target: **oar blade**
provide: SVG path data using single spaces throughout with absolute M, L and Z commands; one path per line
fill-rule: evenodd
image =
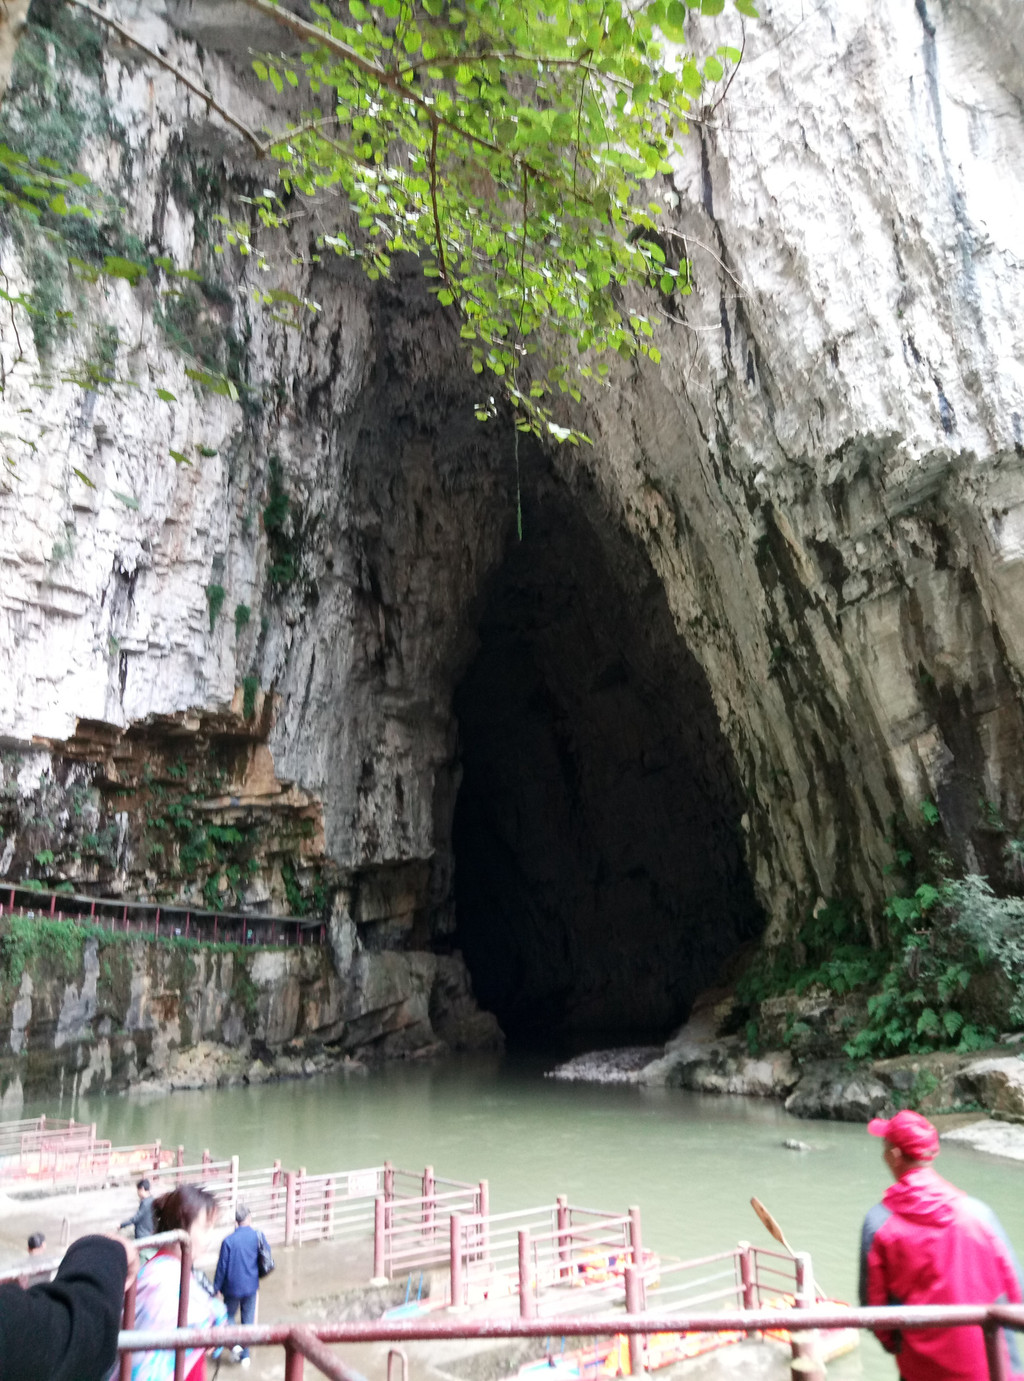
M 791 1249 L 779 1225 L 774 1217 L 758 1198 L 752 1196 L 750 1202 L 755 1212 L 772 1237 L 792 1253 Z

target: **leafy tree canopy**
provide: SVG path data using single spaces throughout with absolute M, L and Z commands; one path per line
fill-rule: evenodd
M 555 422 L 545 401 L 553 389 L 579 396 L 573 372 L 605 374 L 604 352 L 659 359 L 650 316 L 630 305 L 629 284 L 655 285 L 663 294 L 689 290 L 688 265 L 673 263 L 657 224 L 663 206 L 652 190 L 708 90 L 739 62 L 742 49 L 726 44 L 700 61 L 685 48 L 686 9 L 720 15 L 727 0 L 545 0 L 543 6 L 521 0 L 348 0 L 345 17 L 312 0 L 313 22 L 301 19 L 269 0 L 246 1 L 300 37 L 300 51 L 256 58 L 255 73 L 281 93 L 291 86 L 306 107 L 297 126 L 271 144 L 287 196 L 312 206 L 319 221 L 315 247 L 361 258 L 371 278 L 387 273 L 395 253 L 419 253 L 439 302 L 458 311 L 475 372 L 496 374 L 515 403 L 519 429 L 575 441 L 577 434 Z M 276 226 L 294 215 L 294 202 L 267 195 L 257 202 L 262 222 Z M 332 196 L 354 210 L 359 232 L 350 234 L 325 220 Z M 548 361 L 520 376 L 522 361 L 547 346 Z M 229 228 L 229 239 L 252 248 L 245 223 Z M 740 16 L 757 17 L 752 0 L 732 0 Z
M 243 135 L 280 172 L 238 219 L 224 218 L 226 243 L 255 254 L 254 228 L 312 224 L 311 257 L 333 252 L 359 259 L 372 279 L 388 273 L 395 254 L 418 254 L 440 304 L 457 313 L 475 373 L 495 376 L 514 405 L 518 429 L 573 442 L 582 434 L 556 421 L 550 401 L 558 391 L 579 398 L 578 376 L 605 375 L 607 352 L 658 359 L 652 314 L 637 305 L 690 289 L 689 265 L 671 252 L 671 232 L 659 232 L 661 179 L 680 140 L 727 88 L 743 47 L 724 44 L 698 59 L 686 48 L 687 11 L 720 16 L 727 0 L 528 0 L 337 0 L 333 7 L 311 0 L 309 20 L 271 0 L 244 1 L 290 34 L 287 50 L 254 58 L 254 71 L 280 95 L 293 91 L 290 128 L 259 135 L 116 19 L 86 0 L 70 2 L 150 55 Z M 4 146 L 0 150 L 0 198 L 44 225 L 91 215 L 91 188 L 75 169 Z M 114 253 L 89 266 L 70 253 L 67 260 L 75 272 L 136 280 L 160 270 L 172 279 L 190 273 L 165 258 Z M 310 303 L 282 289 L 267 289 L 262 300 L 291 324 Z M 743 17 L 757 17 L 752 0 L 730 0 L 739 38 Z M 190 370 L 199 383 L 233 392 L 230 382 Z M 0 297 L 33 313 L 32 299 L 0 292 Z M 482 418 L 495 409 L 490 397 L 479 406 Z

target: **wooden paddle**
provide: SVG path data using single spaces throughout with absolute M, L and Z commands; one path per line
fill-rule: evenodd
M 795 1256 L 795 1252 L 787 1240 L 777 1221 L 757 1197 L 752 1196 L 750 1202 L 755 1212 L 772 1237 L 782 1245 L 791 1255 Z
M 777 1241 L 795 1258 L 796 1253 L 786 1238 L 778 1222 L 766 1207 L 753 1195 L 750 1202 L 757 1215 L 772 1237 Z M 810 1283 L 815 1295 L 819 1300 L 828 1298 L 821 1289 L 816 1280 L 812 1277 Z

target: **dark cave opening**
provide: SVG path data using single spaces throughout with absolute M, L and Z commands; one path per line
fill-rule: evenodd
M 744 860 L 740 824 L 742 799 L 730 750 L 723 736 L 704 673 L 675 629 L 663 588 L 642 556 L 622 537 L 595 532 L 576 501 L 550 494 L 526 512 L 523 541 L 513 543 L 489 587 L 478 628 L 479 648 L 455 693 L 462 776 L 452 825 L 457 936 L 482 1006 L 495 1013 L 511 1045 L 544 1045 L 661 1040 L 685 1018 L 696 994 L 717 981 L 728 958 L 762 930 L 764 922 Z

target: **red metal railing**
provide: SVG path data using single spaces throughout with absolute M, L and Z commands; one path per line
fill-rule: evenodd
M 135 1287 L 125 1295 L 124 1328 L 118 1341 L 121 1381 L 130 1379 L 132 1352 L 148 1350 L 174 1350 L 176 1381 L 182 1381 L 187 1351 L 199 1348 L 284 1346 L 286 1355 L 285 1381 L 301 1381 L 305 1359 L 336 1381 L 363 1381 L 357 1374 L 329 1350 L 328 1344 L 382 1342 L 398 1344 L 416 1340 L 503 1339 L 534 1337 L 588 1338 L 629 1338 L 630 1370 L 635 1375 L 645 1367 L 644 1339 L 647 1335 L 743 1333 L 792 1337 L 795 1376 L 807 1381 L 824 1375 L 815 1351 L 815 1333 L 850 1329 L 899 1330 L 945 1327 L 981 1327 L 984 1331 L 990 1381 L 1010 1381 L 1000 1328 L 1024 1330 L 1024 1306 L 984 1305 L 855 1308 L 815 1302 L 809 1260 L 800 1253 L 795 1264 L 796 1308 L 745 1307 L 707 1312 L 644 1310 L 639 1271 L 631 1265 L 626 1268 L 627 1314 L 522 1318 L 383 1320 L 314 1326 L 256 1325 L 196 1329 L 185 1327 L 191 1281 L 191 1250 L 187 1233 L 170 1233 L 143 1240 L 142 1246 L 179 1242 L 182 1251 L 177 1330 L 143 1332 L 134 1329 Z M 738 1249 L 741 1259 L 738 1286 L 745 1299 L 756 1300 L 761 1287 L 750 1253 L 765 1254 L 744 1244 Z M 59 1263 L 56 1259 L 0 1275 L 0 1280 L 21 1278 L 23 1283 L 50 1275 Z M 716 1263 L 734 1254 L 728 1253 L 686 1263 L 690 1268 Z
M 15 1136 L 9 1133 L 0 1144 L 0 1183 L 8 1193 L 24 1185 L 38 1186 L 43 1182 L 80 1189 L 92 1186 L 132 1182 L 141 1175 L 156 1175 L 169 1185 L 192 1179 L 230 1184 L 237 1178 L 237 1157 L 227 1161 L 213 1161 L 208 1151 L 204 1151 L 202 1163 L 194 1166 L 184 1166 L 184 1148 L 164 1148 L 159 1140 L 148 1143 L 120 1146 L 96 1137 L 96 1124 L 73 1124 L 60 1128 L 50 1120 L 42 1127 L 32 1126 Z
M 50 1118 L 44 1115 L 31 1118 L 0 1122 L 0 1158 L 13 1153 L 20 1153 L 23 1136 L 32 1133 L 56 1133 L 83 1126 L 72 1119 L 67 1120 Z
M 326 1345 L 382 1342 L 401 1345 L 410 1341 L 563 1337 L 582 1338 L 645 1334 L 745 1332 L 766 1334 L 784 1332 L 804 1334 L 846 1328 L 911 1330 L 941 1327 L 981 1327 L 985 1335 L 990 1381 L 1010 1381 L 999 1335 L 1001 1327 L 1024 1331 L 1024 1307 L 1000 1305 L 849 1308 L 815 1305 L 800 1310 L 762 1309 L 615 1317 L 551 1317 L 541 1320 L 513 1318 L 470 1321 L 463 1318 L 398 1322 L 385 1320 L 301 1327 L 290 1325 L 258 1325 L 152 1332 L 122 1331 L 118 1345 L 123 1358 L 132 1351 L 173 1349 L 182 1357 L 184 1348 L 284 1346 L 286 1354 L 285 1381 L 302 1381 L 304 1360 L 310 1360 L 321 1373 L 338 1381 L 363 1381 Z M 797 1372 L 805 1378 L 823 1375 L 812 1362 L 809 1368 L 803 1361 Z
M 297 1171 L 285 1171 L 277 1160 L 268 1168 L 238 1175 L 236 1191 L 270 1241 L 290 1245 L 325 1240 L 351 1240 L 369 1235 L 374 1229 L 376 1200 L 381 1197 L 392 1207 L 391 1222 L 402 1222 L 410 1204 L 418 1205 L 423 1225 L 433 1221 L 437 1185 L 459 1193 L 477 1193 L 477 1187 L 434 1176 L 432 1167 L 426 1167 L 422 1175 L 393 1167 L 388 1161 L 382 1165 L 309 1175 L 303 1166 Z
M 492 1305 L 516 1298 L 522 1317 L 567 1309 L 598 1308 L 623 1296 L 625 1266 L 644 1262 L 639 1208 L 621 1215 L 570 1205 L 565 1196 L 559 1196 L 554 1205 L 494 1215 L 454 1212 L 450 1216 L 450 1300 L 457 1304 L 476 1304 L 486 1301 Z M 572 1305 L 566 1302 L 566 1290 L 572 1293 Z
M 407 1196 L 394 1192 L 394 1180 L 400 1175 L 414 1178 L 409 1173 L 393 1170 L 389 1166 L 385 1168 L 384 1193 L 375 1200 L 374 1223 L 374 1279 L 389 1279 L 394 1273 L 428 1266 L 451 1258 L 451 1220 L 461 1214 L 486 1216 L 488 1212 L 488 1181 L 481 1181 L 476 1185 L 434 1177 L 431 1166 L 427 1168 L 418 1186 L 421 1190 L 420 1194 Z
M 15 914 L 22 917 L 85 922 L 111 931 L 163 938 L 175 937 L 216 942 L 284 946 L 326 943 L 326 928 L 320 918 L 252 915 L 248 913 L 210 911 L 183 905 L 128 901 L 116 898 L 101 898 L 14 885 L 3 888 L 0 916 Z

